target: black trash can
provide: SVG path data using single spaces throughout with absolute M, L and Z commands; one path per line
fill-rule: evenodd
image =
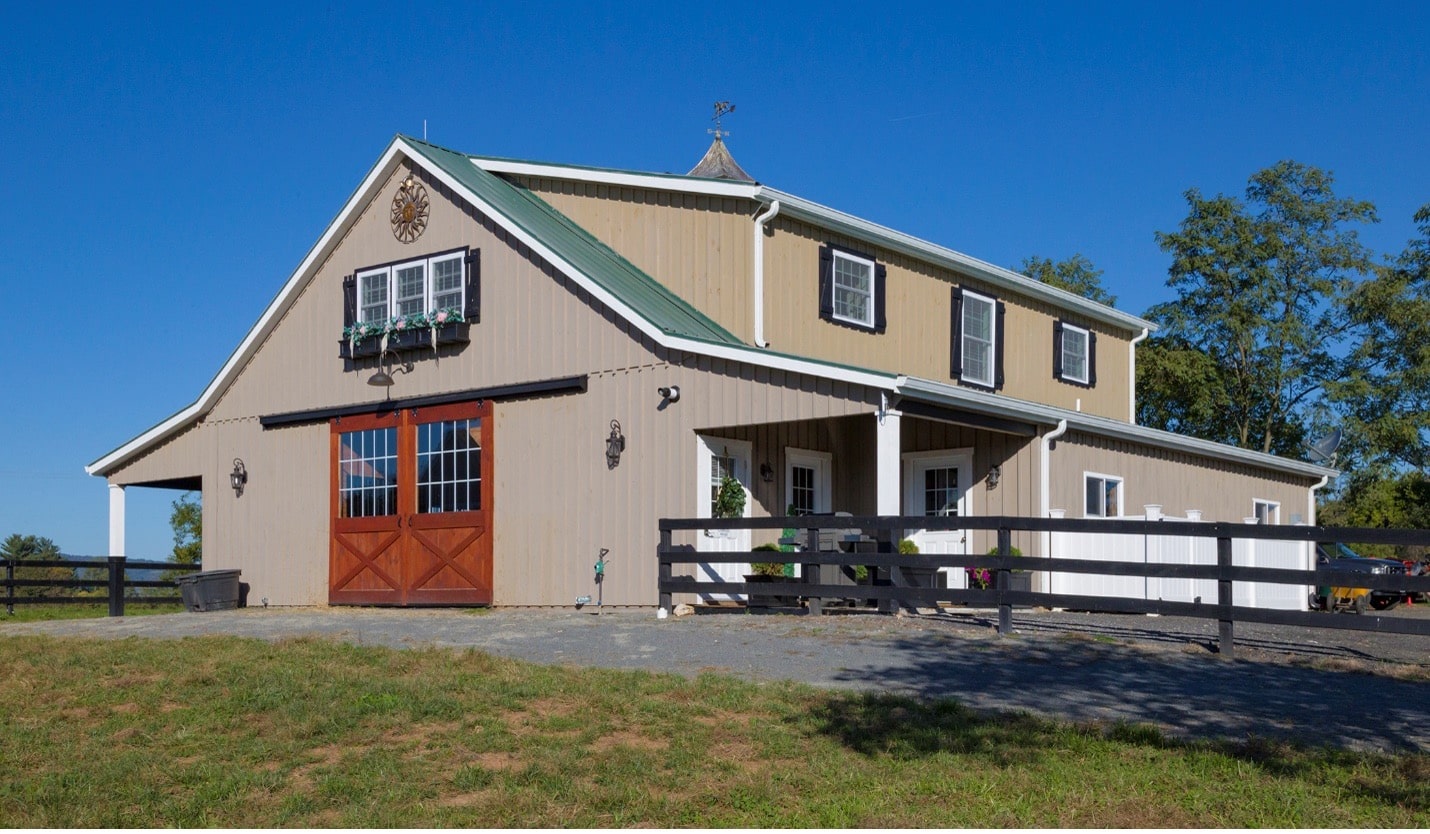
M 175 580 L 180 590 L 182 601 L 187 611 L 194 612 L 235 609 L 239 607 L 240 591 L 240 569 L 198 572 Z

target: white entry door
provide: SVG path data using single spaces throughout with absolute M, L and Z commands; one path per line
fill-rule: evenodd
M 697 444 L 697 497 L 696 518 L 711 518 L 716 497 L 724 477 L 730 474 L 746 491 L 744 517 L 751 517 L 752 501 L 750 492 L 751 446 L 750 442 L 700 435 Z M 697 549 L 704 552 L 749 551 L 751 539 L 749 530 L 705 530 L 698 536 Z M 700 578 L 709 581 L 742 582 L 751 569 L 748 562 L 730 564 L 709 562 L 699 564 Z M 740 594 L 701 594 L 706 601 L 744 599 Z
M 971 481 L 972 450 L 943 450 L 930 452 L 909 453 L 904 455 L 904 514 L 910 516 L 967 516 L 971 509 L 968 492 Z M 906 530 L 906 536 L 916 544 L 921 554 L 966 554 L 968 550 L 967 530 Z M 967 572 L 960 568 L 944 568 L 939 571 L 944 574 L 947 588 L 967 588 Z

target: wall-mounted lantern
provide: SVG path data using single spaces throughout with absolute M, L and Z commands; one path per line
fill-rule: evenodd
M 606 440 L 606 454 L 608 469 L 615 469 L 619 464 L 621 455 L 625 449 L 626 441 L 621 431 L 619 420 L 612 419 L 610 423 L 610 433 Z
M 986 481 L 988 489 L 996 489 L 1001 479 L 1001 465 L 995 464 L 989 469 Z
M 762 479 L 765 483 L 771 483 L 774 481 L 775 475 L 773 468 L 767 461 L 761 464 L 759 472 Z
M 244 462 L 239 458 L 235 458 L 233 462 L 233 469 L 230 475 L 230 481 L 236 497 L 240 497 L 243 493 L 248 477 Z

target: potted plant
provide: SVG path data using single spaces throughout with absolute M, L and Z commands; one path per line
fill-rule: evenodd
M 965 569 L 968 575 L 968 588 L 986 589 L 993 587 L 993 572 L 985 568 L 974 568 L 970 567 Z M 1021 569 L 1013 569 L 1010 573 L 1008 590 L 1023 591 L 1031 591 L 1031 574 Z M 1015 546 L 1010 546 L 1009 555 L 1015 557 L 1019 557 L 1023 555 L 1020 549 Z M 987 551 L 987 555 L 995 556 L 1000 554 L 998 549 L 995 545 Z
M 785 584 L 788 580 L 787 569 L 790 565 L 783 562 L 756 562 L 751 565 L 752 573 L 744 575 L 746 583 L 775 584 Z M 748 608 L 758 608 L 790 604 L 786 597 L 776 594 L 753 594 L 749 595 Z M 752 549 L 755 552 L 763 552 L 782 553 L 779 544 L 763 544 Z
M 911 565 L 899 567 L 907 586 L 921 588 L 934 588 L 934 577 L 939 569 L 935 567 L 915 566 Z M 898 552 L 902 555 L 917 555 L 921 552 L 916 543 L 906 538 L 900 540 L 898 544 Z

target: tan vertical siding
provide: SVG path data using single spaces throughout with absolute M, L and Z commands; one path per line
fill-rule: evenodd
M 752 339 L 752 287 L 753 217 L 756 207 L 754 201 L 530 177 L 515 178 L 584 229 L 746 342 Z
M 679 356 L 671 363 L 593 374 L 586 394 L 496 404 L 495 604 L 571 605 L 580 594 L 595 594 L 591 568 L 602 546 L 611 550 L 604 591 L 606 604 L 652 605 L 656 600 L 656 550 L 659 518 L 694 516 L 697 505 L 697 432 L 755 440 L 753 467 L 782 453 L 784 441 L 794 436 L 818 449 L 826 431 L 815 422 L 856 412 L 872 413 L 877 399 L 860 390 L 844 390 L 839 398 L 819 391 L 821 384 L 791 375 L 776 383 L 756 379 L 765 373 L 700 358 L 683 366 Z M 783 485 L 764 485 L 755 473 L 753 513 L 766 516 L 780 507 Z M 619 421 L 627 443 L 618 467 L 607 468 L 604 445 L 612 418 Z M 658 386 L 680 385 L 681 400 L 661 410 Z M 721 429 L 751 422 L 777 425 Z M 689 535 L 677 538 L 677 544 L 694 545 Z
M 1126 421 L 1129 409 L 1129 335 L 1025 297 L 983 286 L 966 276 L 840 235 L 830 234 L 802 221 L 781 217 L 774 220 L 777 231 L 766 243 L 766 338 L 775 350 L 942 381 L 951 381 L 951 286 L 962 285 L 1006 303 L 1004 367 L 1006 380 L 1005 395 Z M 819 318 L 819 248 L 828 242 L 870 255 L 886 266 L 887 332 L 878 334 L 830 323 Z M 1097 333 L 1097 385 L 1090 389 L 1058 381 L 1052 377 L 1053 322 L 1057 317 Z
M 1165 515 L 1183 517 L 1187 510 L 1200 510 L 1207 521 L 1239 522 L 1253 514 L 1253 499 L 1276 501 L 1281 505 L 1281 523 L 1291 523 L 1294 516 L 1307 517 L 1308 488 L 1315 483 L 1313 479 L 1259 469 L 1252 466 L 1072 432 L 1058 441 L 1051 455 L 1051 498 L 1053 508 L 1065 509 L 1069 518 L 1084 517 L 1084 472 L 1123 477 L 1123 511 L 1129 515 L 1142 515 L 1146 504 L 1160 504 Z
M 192 477 L 201 474 L 206 461 L 203 444 L 198 426 L 191 426 L 148 450 L 142 455 L 127 462 L 120 468 L 108 474 L 107 479 L 110 484 L 125 485 Z

